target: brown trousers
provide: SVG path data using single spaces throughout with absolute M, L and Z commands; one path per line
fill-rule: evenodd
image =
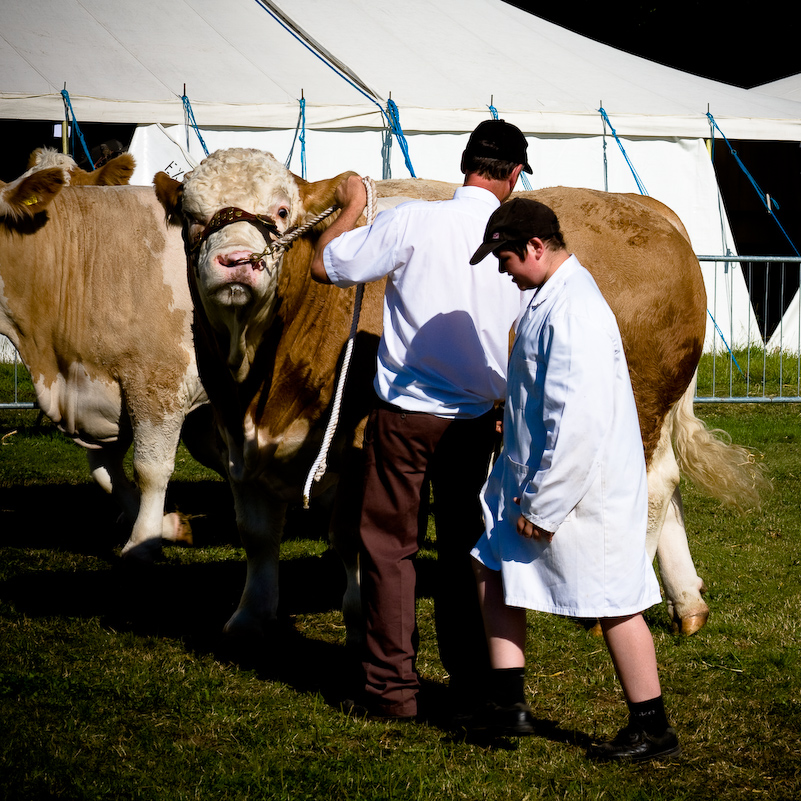
M 469 420 L 449 420 L 422 413 L 407 412 L 382 403 L 372 412 L 365 433 L 365 485 L 360 527 L 362 540 L 362 594 L 366 620 L 365 687 L 368 701 L 388 715 L 416 715 L 419 681 L 415 666 L 417 639 L 415 607 L 416 589 L 415 556 L 425 536 L 428 510 L 428 488 L 431 481 L 436 529 L 437 568 L 434 583 L 435 618 L 440 657 L 449 675 L 451 690 L 481 690 L 490 664 L 469 552 L 484 530 L 478 495 L 487 475 L 490 456 L 497 439 L 494 412 Z

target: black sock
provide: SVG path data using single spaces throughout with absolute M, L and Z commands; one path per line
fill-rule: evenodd
M 663 699 L 661 695 L 655 698 L 643 702 L 633 703 L 629 702 L 630 722 L 650 735 L 659 737 L 664 734 L 669 725 L 664 707 Z
M 525 668 L 509 668 L 507 669 L 492 669 L 490 676 L 490 697 L 493 702 L 504 707 L 512 706 L 517 703 L 525 702 L 524 678 Z

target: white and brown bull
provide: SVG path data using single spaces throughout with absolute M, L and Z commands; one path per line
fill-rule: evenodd
M 185 416 L 207 401 L 197 371 L 191 332 L 191 301 L 186 283 L 185 257 L 180 234 L 166 225 L 152 188 L 124 186 L 67 187 L 63 167 L 31 171 L 10 184 L 0 184 L 0 332 L 12 340 L 31 376 L 40 408 L 64 433 L 86 448 L 93 478 L 119 502 L 132 529 L 123 554 L 147 560 L 160 548 L 162 539 L 187 541 L 191 533 L 185 520 L 176 513 L 164 515 L 165 497 Z M 134 484 L 127 478 L 122 459 L 133 443 Z
M 338 367 L 350 328 L 355 293 L 311 282 L 308 271 L 314 244 L 325 221 L 297 240 L 287 252 L 270 246 L 289 230 L 329 207 L 342 176 L 312 184 L 292 175 L 270 155 L 255 150 L 237 149 L 213 153 L 180 184 L 160 172 L 155 187 L 170 219 L 183 225 L 195 308 L 195 341 L 200 371 L 228 449 L 228 470 L 248 564 L 246 585 L 238 608 L 226 626 L 228 632 L 255 633 L 276 614 L 278 554 L 285 505 L 300 498 L 304 481 L 318 451 L 330 409 Z M 557 187 L 531 194 L 557 211 L 570 247 L 590 270 L 617 315 L 633 379 L 649 473 L 649 549 L 658 556 L 670 612 L 679 629 L 689 634 L 703 626 L 708 612 L 686 542 L 678 486 L 679 466 L 721 499 L 738 504 L 754 496 L 758 476 L 742 453 L 713 437 L 692 413 L 693 379 L 703 344 L 706 308 L 701 271 L 680 221 L 665 207 L 647 198 Z M 340 479 L 331 538 L 345 560 L 348 579 L 344 608 L 346 623 L 356 621 L 359 609 L 356 555 L 357 463 L 360 436 L 375 368 L 375 350 L 381 323 L 382 285 L 366 286 L 356 346 L 327 480 Z M 436 200 L 452 196 L 453 185 L 411 180 L 379 182 L 379 196 Z

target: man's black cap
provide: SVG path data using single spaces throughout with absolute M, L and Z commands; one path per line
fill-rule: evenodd
M 527 242 L 533 238 L 547 239 L 558 233 L 560 229 L 558 219 L 551 208 L 537 201 L 526 198 L 514 198 L 499 207 L 492 215 L 487 224 L 482 245 L 477 250 L 470 260 L 470 265 L 475 265 L 491 253 L 511 242 Z
M 471 134 L 464 152 L 468 155 L 495 159 L 523 165 L 525 172 L 532 173 L 527 157 L 527 142 L 523 134 L 517 127 L 502 120 L 491 119 L 480 123 Z

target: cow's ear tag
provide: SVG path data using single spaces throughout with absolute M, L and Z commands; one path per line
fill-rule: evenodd
M 34 195 L 22 201 L 23 205 L 27 206 L 31 206 L 36 204 L 40 202 L 40 198 Z

